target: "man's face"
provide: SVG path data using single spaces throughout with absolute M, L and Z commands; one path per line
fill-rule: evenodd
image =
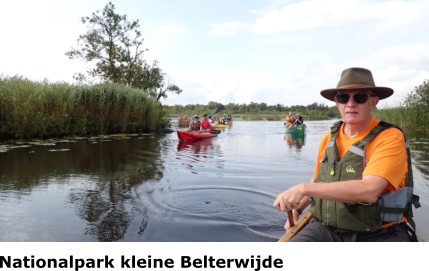
M 203 117 L 205 121 L 206 120 L 209 118 L 206 116 Z
M 362 104 L 356 103 L 353 97 L 356 94 L 365 94 L 369 95 L 371 90 L 340 90 L 337 95 L 339 94 L 349 94 L 350 97 L 347 103 L 343 104 L 337 101 L 337 96 L 334 99 L 336 103 L 338 109 L 344 121 L 348 124 L 353 124 L 353 125 L 365 123 L 371 119 L 371 112 L 376 106 L 379 100 L 378 96 L 372 97 L 370 96 L 366 102 Z

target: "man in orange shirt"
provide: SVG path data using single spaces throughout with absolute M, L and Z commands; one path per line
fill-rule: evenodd
M 290 111 L 288 116 L 286 116 L 286 121 L 285 125 L 287 129 L 288 128 L 295 123 L 295 118 L 293 117 L 293 113 L 291 112 Z
M 320 144 L 316 165 L 312 181 L 294 186 L 280 194 L 274 202 L 274 207 L 282 211 L 292 211 L 295 223 L 302 210 L 311 204 L 311 211 L 316 218 L 289 241 L 410 241 L 408 230 L 412 231 L 405 222 L 409 222 L 415 228 L 412 218 L 411 203 L 418 207 L 418 197 L 412 194 L 412 178 L 410 160 L 408 156 L 403 133 L 392 125 L 377 120 L 370 114 L 380 99 L 385 99 L 393 94 L 393 89 L 384 87 L 376 87 L 371 72 L 362 68 L 351 68 L 343 71 L 337 88 L 322 90 L 321 95 L 325 98 L 335 102 L 344 122 L 336 123 L 323 138 Z M 290 227 L 289 220 L 284 226 L 287 231 Z

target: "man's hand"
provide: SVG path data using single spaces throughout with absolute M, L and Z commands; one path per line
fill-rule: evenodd
M 304 196 L 302 192 L 302 184 L 299 184 L 294 186 L 280 194 L 279 195 L 275 201 L 273 205 L 275 208 L 281 211 L 289 211 L 299 206 L 300 202 Z

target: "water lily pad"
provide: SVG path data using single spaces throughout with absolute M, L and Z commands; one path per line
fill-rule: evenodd
M 98 144 L 98 142 L 92 142 L 89 144 Z
M 124 137 L 121 139 L 131 139 L 131 137 Z
M 53 152 L 59 151 L 56 149 L 49 149 L 51 150 L 47 150 Z
M 74 137 L 74 139 L 79 140 L 87 139 L 87 137 Z
M 32 145 L 15 145 L 14 146 L 10 146 L 7 148 L 11 149 L 22 148 L 30 147 Z
M 71 141 L 69 140 L 59 140 L 55 142 L 59 143 L 68 143 Z
M 56 151 L 69 151 L 71 149 L 59 149 Z
M 129 134 L 126 136 L 131 137 L 138 137 L 138 134 Z
M 39 141 L 35 142 L 28 142 L 28 144 L 33 145 L 39 145 L 43 144 Z
M 4 153 L 8 151 L 8 149 L 0 149 L 0 153 Z
M 29 144 L 26 142 L 20 141 L 22 142 L 14 142 L 14 144 L 19 145 Z
M 55 143 L 43 143 L 40 145 L 45 146 L 55 146 Z
M 410 150 L 411 153 L 428 153 L 424 151 L 413 150 Z

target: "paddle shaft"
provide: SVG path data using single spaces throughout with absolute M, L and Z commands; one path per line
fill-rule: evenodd
M 293 127 L 293 126 L 297 121 L 296 119 L 295 122 L 292 124 L 290 126 L 287 130 L 288 130 Z
M 295 226 L 294 225 L 294 222 L 293 215 L 292 211 L 288 211 L 287 213 L 288 217 L 288 220 L 291 227 Z
M 313 216 L 310 210 L 305 213 L 301 217 L 294 226 L 293 226 L 280 238 L 278 242 L 286 242 L 289 240 L 299 232 L 309 221 Z

